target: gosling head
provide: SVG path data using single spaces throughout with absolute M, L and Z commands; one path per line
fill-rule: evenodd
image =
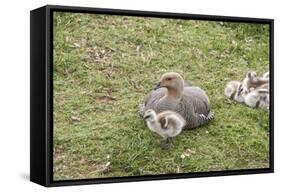
M 155 111 L 151 109 L 148 109 L 144 114 L 143 118 L 144 118 L 145 121 L 150 122 L 155 121 L 157 117 L 157 115 Z
M 250 92 L 246 89 L 245 90 L 245 86 L 244 88 L 242 84 L 241 83 L 237 89 L 237 97 L 241 98 L 240 97 L 242 98 Z
M 247 73 L 246 78 L 247 78 L 251 80 L 255 80 L 257 77 L 257 73 L 255 71 L 251 71 Z
M 175 72 L 171 72 L 163 74 L 161 78 L 160 77 L 160 81 L 157 86 L 156 89 L 163 87 L 165 87 L 169 90 L 181 90 L 183 89 L 184 81 L 180 74 L 179 74 Z

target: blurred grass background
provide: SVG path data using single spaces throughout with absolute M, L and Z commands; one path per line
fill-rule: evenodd
M 269 116 L 268 111 L 260 109 L 252 109 L 244 105 L 228 101 L 224 95 L 224 89 L 227 82 L 231 80 L 242 80 L 249 70 L 254 70 L 261 74 L 269 70 L 269 25 L 263 24 L 235 23 L 204 21 L 117 16 L 54 12 L 54 64 L 53 68 L 54 92 L 54 168 L 54 180 L 78 179 L 106 177 L 149 175 L 172 173 L 181 173 L 260 168 L 269 167 Z M 149 131 L 138 114 L 138 105 L 149 91 L 153 89 L 162 74 L 169 71 L 175 71 L 205 90 L 210 98 L 215 118 L 210 124 L 190 131 L 186 131 L 174 139 L 172 148 L 168 150 L 161 150 L 162 138 Z

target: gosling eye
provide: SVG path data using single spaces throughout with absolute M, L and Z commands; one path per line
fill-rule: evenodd
M 167 78 L 168 81 L 172 80 L 172 78 Z

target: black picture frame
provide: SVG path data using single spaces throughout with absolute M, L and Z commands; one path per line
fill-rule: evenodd
M 274 118 L 274 28 L 274 19 L 268 19 L 221 16 L 202 15 L 179 13 L 156 12 L 129 10 L 105 9 L 97 8 L 75 7 L 66 6 L 46 5 L 46 6 L 30 11 L 30 72 L 30 162 L 30 179 L 31 181 L 44 186 L 53 186 L 76 185 L 89 184 L 125 182 L 170 179 L 202 177 L 236 175 L 266 173 L 274 173 Z M 270 164 L 270 168 L 239 170 L 190 173 L 159 175 L 104 178 L 93 179 L 73 180 L 53 181 L 53 118 L 52 114 L 53 110 L 53 78 L 52 74 L 53 64 L 53 33 L 52 24 L 54 11 L 59 11 L 102 14 L 118 15 L 166 18 L 191 19 L 196 20 L 221 21 L 254 23 L 269 24 L 270 26 L 270 118 L 270 154 L 269 158 Z

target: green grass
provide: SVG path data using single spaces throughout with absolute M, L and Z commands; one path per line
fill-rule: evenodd
M 233 102 L 229 103 L 224 95 L 224 89 L 228 80 L 242 80 L 248 70 L 256 70 L 259 74 L 268 71 L 269 61 L 269 25 L 251 24 L 151 18 L 109 16 L 73 13 L 54 13 L 54 163 L 54 180 L 91 178 L 191 172 L 260 168 L 269 167 L 269 116 L 268 111 L 260 109 L 252 109 L 244 105 Z M 210 124 L 193 130 L 184 132 L 173 140 L 173 145 L 170 150 L 161 150 L 162 139 L 148 130 L 138 113 L 138 105 L 149 91 L 153 89 L 162 74 L 169 71 L 179 72 L 184 78 L 205 89 L 210 98 L 215 118 Z

